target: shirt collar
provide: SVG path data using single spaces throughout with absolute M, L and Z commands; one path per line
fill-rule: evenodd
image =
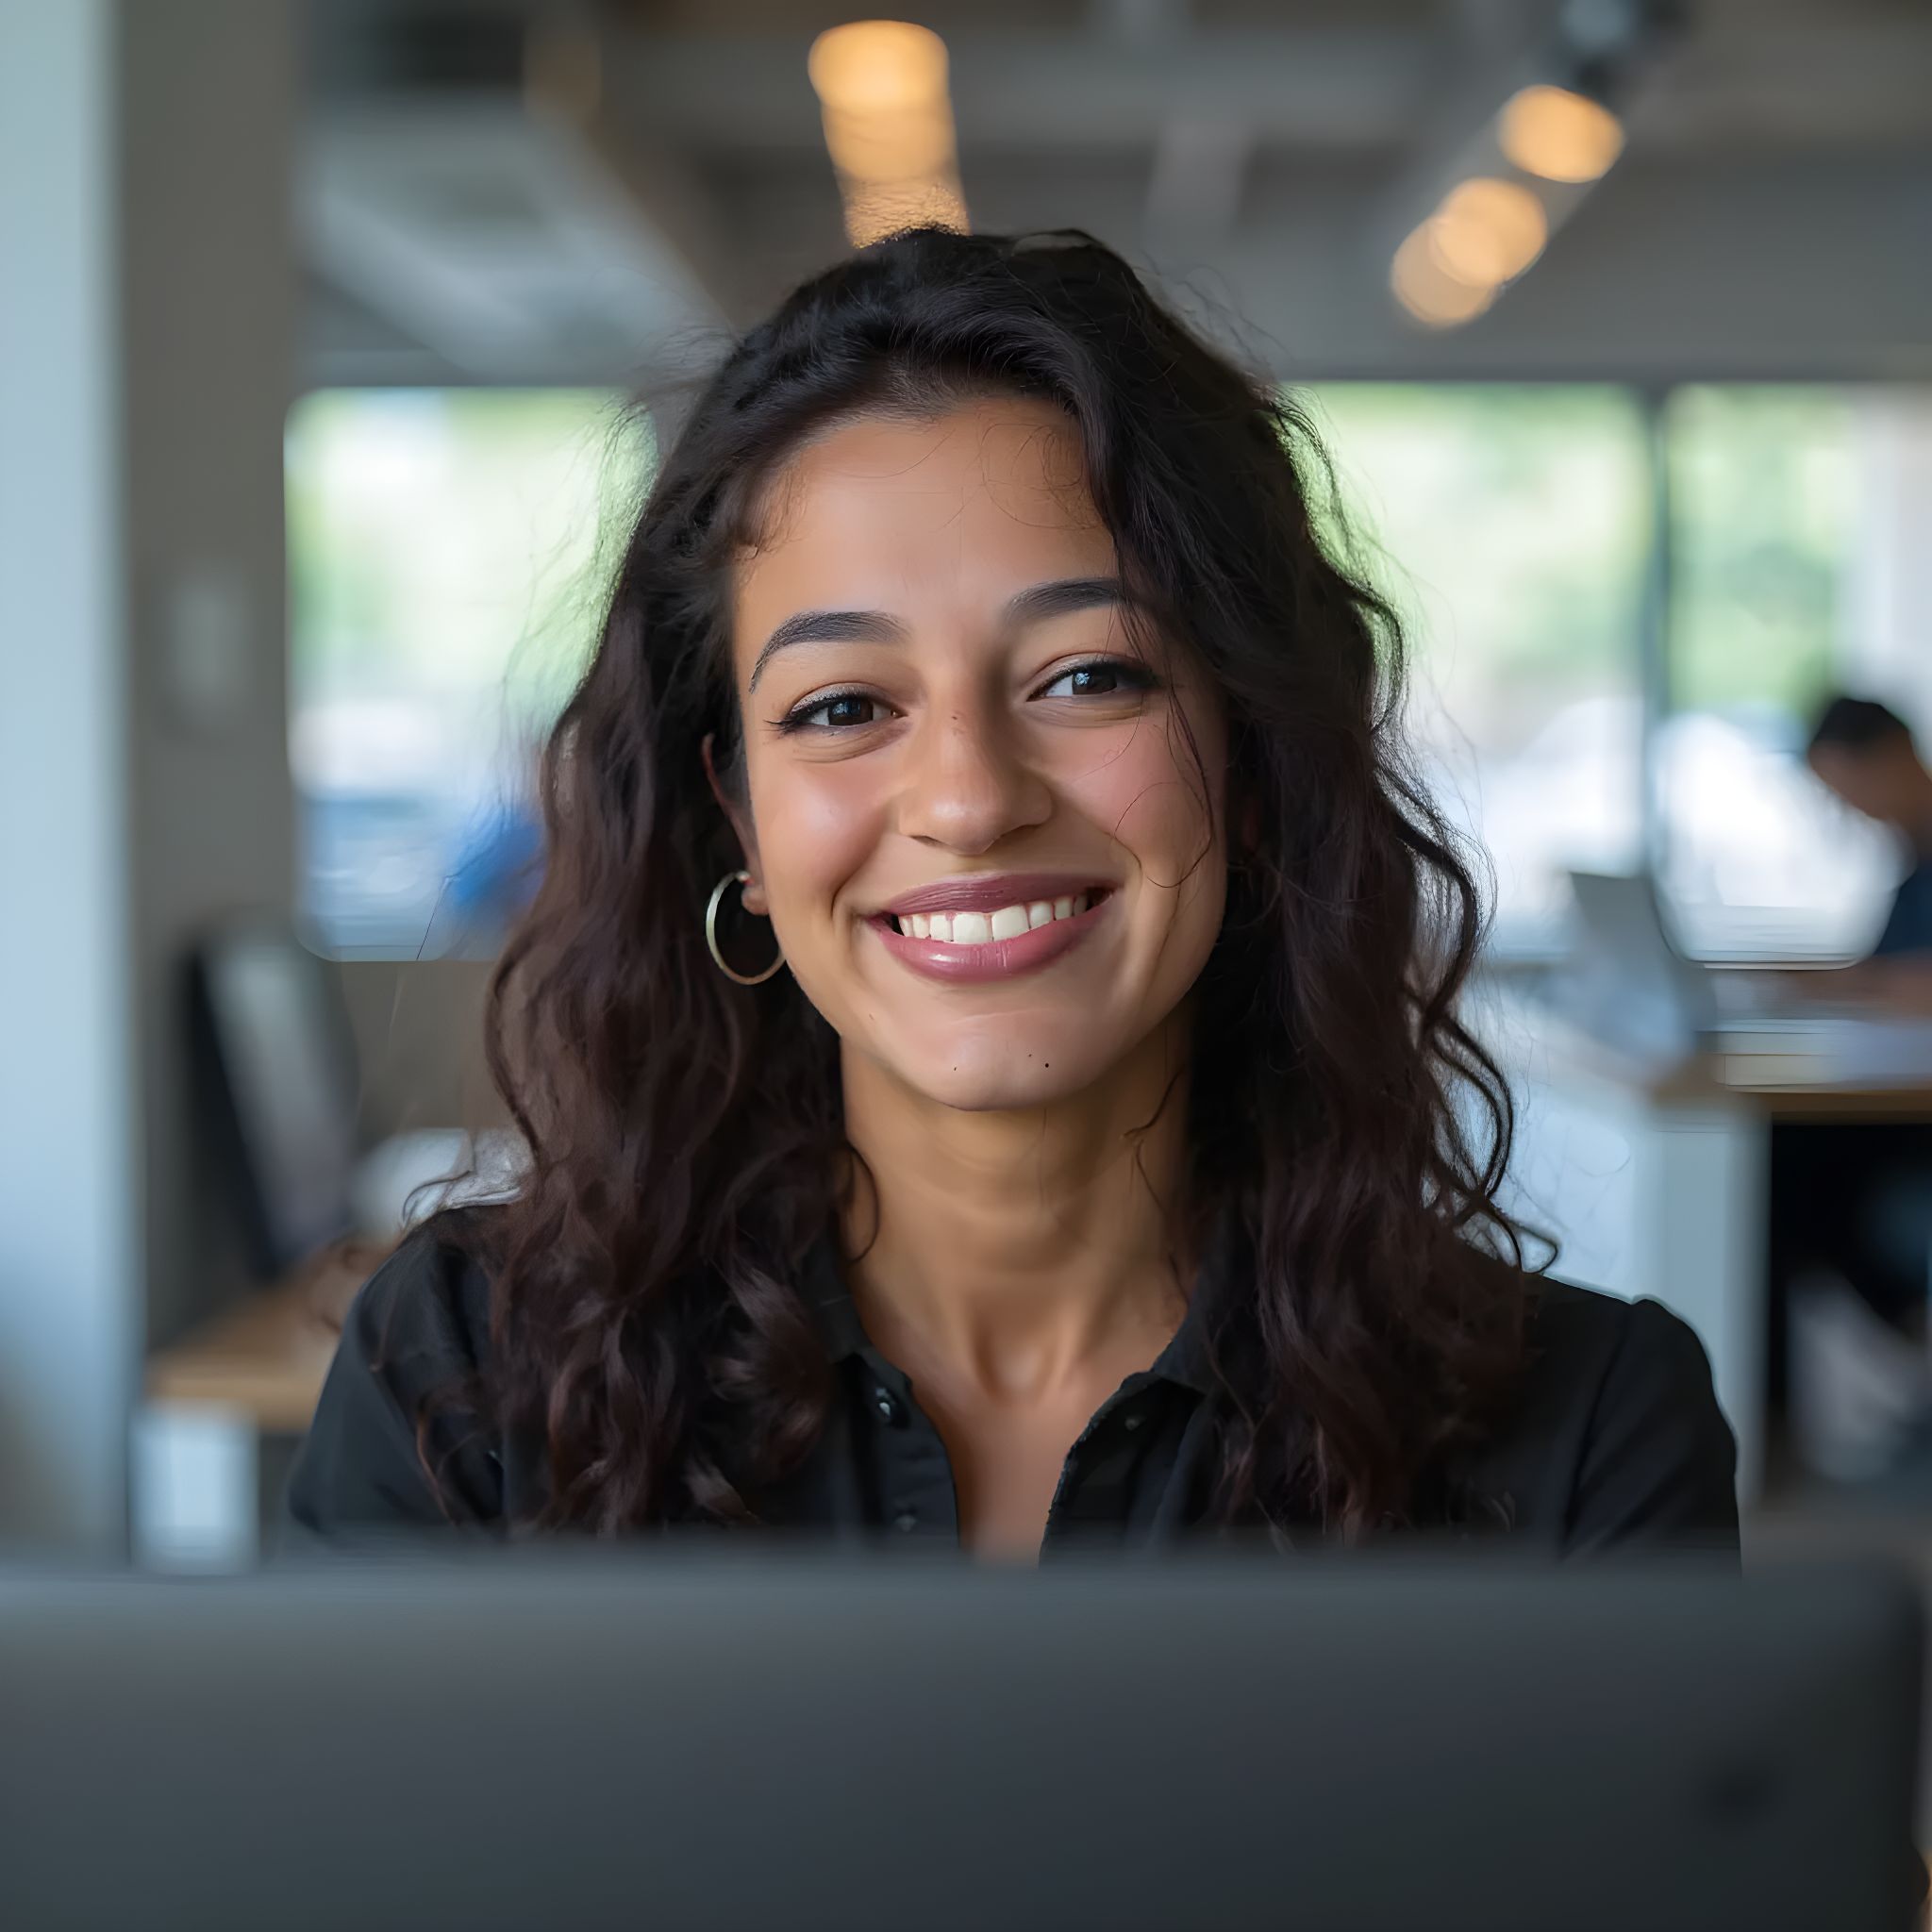
M 1222 1383 L 1213 1367 L 1214 1339 L 1246 1269 L 1246 1238 L 1239 1213 L 1231 1201 L 1222 1207 L 1208 1228 L 1192 1291 L 1183 1322 L 1150 1371 L 1203 1395 L 1212 1393 Z
M 1181 1324 L 1147 1374 L 1176 1383 L 1199 1394 L 1210 1393 L 1219 1382 L 1212 1367 L 1211 1338 L 1239 1274 L 1242 1237 L 1239 1218 L 1231 1207 L 1223 1209 L 1208 1232 L 1193 1291 Z M 804 1291 L 809 1313 L 830 1359 L 835 1365 L 858 1355 L 876 1359 L 839 1259 L 836 1229 L 828 1229 L 811 1247 L 805 1269 Z
M 835 1227 L 826 1231 L 813 1243 L 806 1261 L 804 1292 L 809 1313 L 829 1358 L 835 1365 L 870 1348 L 839 1257 Z

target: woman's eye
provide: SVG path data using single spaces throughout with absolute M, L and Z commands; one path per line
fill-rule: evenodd
M 1108 695 L 1129 691 L 1143 691 L 1151 687 L 1152 677 L 1138 666 L 1116 660 L 1103 660 L 1075 667 L 1060 675 L 1041 691 L 1040 696 L 1063 695 L 1076 697 Z
M 877 701 L 863 693 L 848 692 L 834 694 L 800 708 L 788 714 L 782 727 L 788 731 L 806 729 L 833 730 L 849 729 L 874 722 L 880 708 Z

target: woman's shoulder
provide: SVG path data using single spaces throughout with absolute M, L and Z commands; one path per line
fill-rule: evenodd
M 1480 1459 L 1486 1491 L 1506 1497 L 1512 1520 L 1573 1555 L 1625 1543 L 1689 1541 L 1735 1550 L 1738 1541 L 1735 1440 L 1718 1404 L 1707 1354 L 1690 1324 L 1652 1298 L 1626 1298 L 1541 1274 L 1519 1279 L 1529 1309 L 1523 1366 L 1513 1393 Z
M 486 1266 L 491 1208 L 479 1207 L 445 1210 L 414 1228 L 378 1267 L 353 1301 L 310 1427 L 292 1471 L 285 1498 L 285 1524 L 293 1531 L 330 1540 L 454 1522 L 491 1523 L 502 1513 L 502 1456 L 481 1418 L 482 1387 L 488 1369 L 491 1297 Z
M 1581 1286 L 1553 1276 L 1527 1275 L 1529 1307 L 1528 1339 L 1531 1368 L 1544 1375 L 1568 1374 L 1599 1381 L 1614 1368 L 1709 1381 L 1708 1358 L 1695 1331 L 1687 1322 L 1653 1298 L 1625 1296 Z
M 484 1206 L 442 1209 L 411 1228 L 374 1272 L 353 1301 L 343 1330 L 389 1360 L 432 1360 L 442 1369 L 475 1373 L 486 1364 L 489 1351 L 491 1290 L 486 1260 L 497 1208 Z

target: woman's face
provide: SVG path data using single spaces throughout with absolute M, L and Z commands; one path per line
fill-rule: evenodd
M 1183 650 L 1125 623 L 1115 548 L 1087 492 L 1075 432 L 1051 405 L 1017 399 L 980 402 L 924 424 L 871 416 L 843 423 L 800 451 L 770 490 L 763 542 L 737 570 L 733 604 L 733 664 L 744 727 L 751 824 L 736 814 L 747 852 L 749 909 L 768 910 L 791 971 L 844 1043 L 919 1093 L 961 1109 L 1032 1108 L 1088 1088 L 1174 1013 L 1205 965 L 1221 925 L 1226 887 L 1222 819 L 1225 732 L 1217 698 Z

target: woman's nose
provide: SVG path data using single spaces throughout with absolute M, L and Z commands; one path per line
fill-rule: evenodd
M 1042 823 L 1051 811 L 1052 791 L 1041 774 L 1029 766 L 1016 734 L 989 708 L 962 701 L 935 708 L 908 746 L 905 781 L 899 803 L 897 829 L 904 835 L 970 855 L 987 851 L 1012 831 Z

